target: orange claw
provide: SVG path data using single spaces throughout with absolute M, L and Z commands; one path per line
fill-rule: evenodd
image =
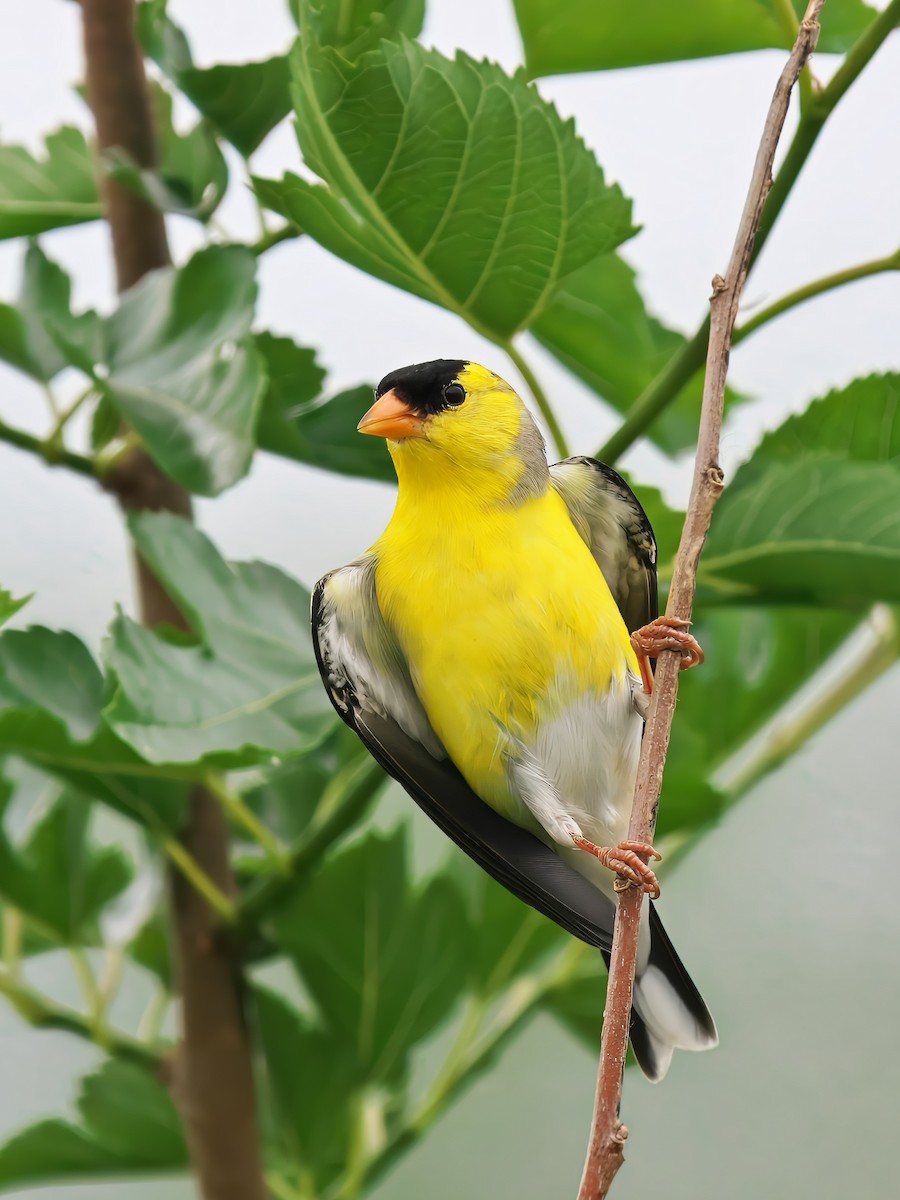
M 653 691 L 653 679 L 648 659 L 657 657 L 664 650 L 676 650 L 682 655 L 681 670 L 701 664 L 704 660 L 704 652 L 694 636 L 687 631 L 691 621 L 664 615 L 631 634 L 631 644 L 638 658 L 645 693 L 651 695 Z
M 656 899 L 660 896 L 660 887 L 654 872 L 640 854 L 660 861 L 661 856 L 651 845 L 639 842 L 624 840 L 614 847 L 600 847 L 583 837 L 574 837 L 573 841 L 575 846 L 592 854 L 603 865 Z

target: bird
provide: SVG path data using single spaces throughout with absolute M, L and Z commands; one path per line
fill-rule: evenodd
M 665 648 L 678 650 L 683 667 L 700 663 L 703 653 L 683 622 L 658 616 L 656 546 L 649 520 L 630 487 L 612 468 L 584 456 L 549 465 L 540 429 L 514 388 L 492 371 L 466 359 L 439 359 L 391 371 L 375 388 L 375 402 L 357 425 L 361 434 L 385 437 L 398 479 L 397 503 L 388 526 L 368 551 L 322 578 L 313 590 L 311 612 L 316 661 L 333 707 L 379 763 L 458 846 L 512 893 L 603 953 L 608 968 L 615 914 L 617 875 L 644 891 L 630 1036 L 637 1063 L 654 1083 L 665 1077 L 675 1048 L 702 1050 L 718 1043 L 714 1019 L 667 936 L 655 906 L 660 888 L 647 858 L 660 856 L 648 845 L 628 841 L 627 832 L 652 675 L 647 661 Z

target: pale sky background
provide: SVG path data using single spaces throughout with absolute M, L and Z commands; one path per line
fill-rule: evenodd
M 668 1080 L 656 1089 L 629 1075 L 623 1113 L 633 1133 L 615 1195 L 627 1200 L 654 1194 L 673 1200 L 815 1194 L 823 1200 L 888 1193 L 895 1178 L 900 918 L 891 888 L 890 847 L 900 840 L 895 746 L 900 674 L 897 668 L 741 805 L 672 875 L 662 900 L 666 923 L 718 1019 L 723 1045 L 712 1055 L 677 1055 Z M 543 81 L 540 90 L 576 122 L 611 178 L 631 196 L 644 231 L 624 248 L 655 314 L 690 334 L 703 314 L 710 279 L 727 261 L 765 111 L 784 56 L 775 52 Z M 595 1068 L 590 1056 L 548 1020 L 535 1025 L 379 1190 L 379 1200 L 494 1196 L 536 1200 L 574 1194 L 586 1135 Z M 832 117 L 745 292 L 747 312 L 813 278 L 895 250 L 900 226 L 900 38 L 895 34 Z M 442 356 L 480 359 L 517 382 L 515 371 L 455 317 L 364 276 L 304 239 L 275 249 L 263 260 L 258 324 L 318 348 L 332 389 L 376 379 L 399 364 Z M 73 629 L 97 646 L 116 602 L 131 604 L 121 523 L 109 500 L 83 481 L 0 445 L 0 585 L 36 594 L 22 618 Z M 722 462 L 730 475 L 761 433 L 814 396 L 870 371 L 898 368 L 899 277 L 867 280 L 811 303 L 743 343 L 732 356 L 732 380 L 756 399 L 728 420 Z M 259 456 L 250 477 L 217 501 L 198 504 L 199 521 L 228 556 L 273 560 L 306 582 L 356 554 L 380 532 L 392 508 L 393 490 Z M 33 147 L 62 120 L 89 126 L 72 86 L 81 76 L 78 6 L 58 0 L 5 1 L 0 57 L 0 134 Z M 93 1051 L 60 1035 L 29 1033 L 0 1006 L 0 1134 L 61 1110 Z M 170 15 L 187 29 L 198 65 L 262 57 L 285 47 L 293 31 L 283 0 L 223 4 L 210 0 L 170 0 Z M 429 0 L 425 41 L 448 53 L 459 47 L 514 67 L 521 53 L 510 0 Z M 112 279 L 105 229 L 97 224 L 45 237 L 44 248 L 73 273 L 76 303 L 110 308 Z M 556 404 L 575 452 L 592 452 L 616 420 L 545 353 L 522 343 Z M 41 395 L 29 382 L 0 366 L 0 415 L 40 432 L 47 421 Z M 148 1183 L 47 1190 L 46 1197 L 168 1200 L 193 1195 L 189 1184 Z M 662 484 L 672 500 L 683 500 L 690 469 L 645 448 L 624 459 L 637 480 Z M 276 131 L 253 159 L 257 173 L 275 176 L 299 163 L 288 125 Z M 217 216 L 234 236 L 256 236 L 254 207 L 238 184 Z M 802 880 L 757 857 L 781 835 L 801 841 Z M 21 246 L 0 243 L 0 299 L 18 290 Z M 181 261 L 203 239 L 198 225 L 178 218 L 169 224 L 174 254 Z M 819 55 L 814 71 L 825 80 L 838 60 Z M 62 967 L 50 962 L 41 976 L 59 987 Z

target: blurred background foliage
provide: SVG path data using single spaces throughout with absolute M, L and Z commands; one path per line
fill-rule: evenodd
M 137 514 L 128 534 L 187 618 L 191 632 L 145 628 L 119 610 L 98 652 L 75 634 L 29 625 L 25 598 L 0 592 L 0 803 L 1 991 L 25 1021 L 94 1042 L 105 1057 L 82 1081 L 74 1112 L 24 1127 L 0 1146 L 0 1188 L 185 1172 L 189 1163 L 177 1111 L 161 1078 L 178 1001 L 160 876 L 166 860 L 205 896 L 244 962 L 270 1193 L 282 1200 L 347 1200 L 368 1193 L 535 1016 L 544 1013 L 596 1048 L 604 985 L 599 957 L 509 896 L 453 851 L 411 855 L 408 826 L 372 821 L 385 778 L 333 716 L 318 679 L 308 634 L 308 586 L 266 562 L 228 562 L 206 535 L 176 516 Z M 215 498 L 246 476 L 258 450 L 346 476 L 391 481 L 385 447 L 354 432 L 376 374 L 336 391 L 314 348 L 260 326 L 259 264 L 285 243 L 308 238 L 353 267 L 458 316 L 528 388 L 557 457 L 570 453 L 558 412 L 530 365 L 535 342 L 623 421 L 598 453 L 609 462 L 643 441 L 670 457 L 690 449 L 696 437 L 705 329 L 685 337 L 648 310 L 634 270 L 617 252 L 637 232 L 630 200 L 540 90 L 540 77 L 790 46 L 802 3 L 710 0 L 692 7 L 515 0 L 525 67 L 513 73 L 461 53 L 452 59 L 418 42 L 426 12 L 422 0 L 291 0 L 297 38 L 263 61 L 197 67 L 187 38 L 161 0 L 140 0 L 136 26 L 150 69 L 161 164 L 142 169 L 122 150 L 96 157 L 89 136 L 71 125 L 48 132 L 43 151 L 0 145 L 0 239 L 27 239 L 18 295 L 0 306 L 0 359 L 32 381 L 33 405 L 50 405 L 39 434 L 27 419 L 0 423 L 2 456 L 24 451 L 99 484 L 136 443 L 192 495 Z M 708 660 L 681 694 L 658 828 L 669 861 L 691 847 L 767 772 L 790 755 L 897 658 L 900 584 L 900 375 L 883 372 L 820 395 L 768 432 L 728 484 L 701 564 L 697 630 Z M 165 212 L 200 224 L 206 245 L 130 288 L 110 312 L 83 308 L 47 233 L 103 217 L 97 179 L 104 171 Z M 880 13 L 857 0 L 828 0 L 820 50 L 845 57 L 828 84 L 803 79 L 799 118 L 764 219 L 766 239 L 822 127 L 900 17 L 897 2 Z M 208 786 L 228 813 L 239 895 L 223 894 L 176 838 L 191 786 Z M 738 327 L 738 341 L 813 296 L 900 265 L 890 245 L 884 257 L 817 280 L 773 302 Z M 256 242 L 237 243 L 220 227 L 216 213 L 229 188 L 252 186 L 261 219 Z M 678 542 L 681 515 L 660 490 L 635 482 L 657 532 L 663 586 Z M 277 177 L 258 175 L 250 157 L 288 119 L 299 142 Z M 65 952 L 81 998 L 66 1005 L 37 983 L 42 956 Z M 140 995 L 142 1013 L 123 1021 L 117 1006 L 122 989 Z M 298 519 L 296 537 L 330 521 L 325 509 Z M 730 412 L 752 402 L 735 383 Z

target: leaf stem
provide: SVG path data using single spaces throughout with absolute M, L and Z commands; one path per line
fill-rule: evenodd
M 732 341 L 733 345 L 741 341 L 772 320 L 812 298 L 864 278 L 891 271 L 900 270 L 900 249 L 890 255 L 864 263 L 821 277 L 787 294 L 761 310 L 735 330 Z
M 801 119 L 766 200 L 750 265 L 756 261 L 784 206 L 828 118 L 884 41 L 900 21 L 900 0 L 891 0 L 890 4 L 875 18 L 846 55 L 841 65 L 826 87 L 815 95 Z M 695 334 L 683 344 L 635 401 L 621 425 L 597 452 L 596 457 L 612 465 L 640 437 L 653 421 L 675 398 L 705 360 L 709 331 L 708 314 Z
M 647 429 L 661 412 L 672 402 L 703 364 L 709 333 L 708 316 L 693 337 L 683 343 L 658 374 L 633 403 L 622 423 L 594 455 L 603 462 L 613 465 Z
M 104 964 L 97 982 L 97 1016 L 99 1020 L 105 1021 L 107 1011 L 117 994 L 122 977 L 124 955 L 122 947 L 116 943 L 107 947 L 104 959 Z
M 160 982 L 156 988 L 140 1020 L 138 1028 L 138 1035 L 143 1040 L 152 1042 L 158 1039 L 171 998 L 170 994 Z
M 56 421 L 59 417 L 59 405 L 51 384 L 45 380 L 41 382 L 41 388 L 47 401 L 51 417 Z
M 9 978 L 17 978 L 21 963 L 21 959 L 23 924 L 23 916 L 22 911 L 11 906 L 7 906 L 3 911 L 2 925 L 3 943 L 3 965 Z
M 95 386 L 93 382 L 84 389 L 66 409 L 56 413 L 56 420 L 53 428 L 45 440 L 49 446 L 62 448 L 62 434 L 67 424 L 83 405 L 95 392 Z
M 273 247 L 285 241 L 301 237 L 303 232 L 298 226 L 292 223 L 288 223 L 275 230 L 270 230 L 261 235 L 258 240 L 248 247 L 254 256 L 259 257 Z
M 246 830 L 257 843 L 266 853 L 277 871 L 284 873 L 288 870 L 288 859 L 277 838 L 245 803 L 242 797 L 227 786 L 223 777 L 217 773 L 211 771 L 204 779 L 205 786 L 216 796 L 231 819 L 239 826 Z
M 0 972 L 0 991 L 27 1022 L 36 1028 L 62 1030 L 98 1045 L 112 1056 L 154 1071 L 158 1070 L 164 1058 L 165 1047 L 148 1044 L 130 1036 L 104 1027 L 100 1034 L 94 1022 L 75 1010 L 59 1004 L 4 970 Z
M 312 1193 L 297 1189 L 279 1173 L 272 1170 L 265 1173 L 265 1183 L 272 1196 L 277 1200 L 313 1200 Z
M 532 369 L 512 341 L 502 343 L 503 348 L 525 380 L 551 435 L 557 451 L 562 458 L 568 457 L 570 452 L 566 439 L 548 398 Z
M 162 847 L 172 863 L 217 914 L 223 924 L 233 926 L 237 921 L 238 907 L 213 881 L 179 839 L 170 834 L 164 834 L 161 840 Z
M 83 947 L 79 946 L 69 946 L 69 955 L 78 984 L 92 1023 L 99 1034 L 99 1029 L 97 1020 L 99 1008 L 99 997 L 97 983 Z
M 0 440 L 33 454 L 42 459 L 47 465 L 55 467 L 65 467 L 79 474 L 93 478 L 97 475 L 95 465 L 90 458 L 52 444 L 0 420 Z
M 310 870 L 336 841 L 362 818 L 386 777 L 383 771 L 369 754 L 358 757 L 338 772 L 323 795 L 319 808 L 323 815 L 302 838 L 286 852 L 283 872 L 265 878 L 236 905 L 235 922 L 242 935 L 252 932 L 266 914 L 279 904 L 282 899 L 301 884 Z

